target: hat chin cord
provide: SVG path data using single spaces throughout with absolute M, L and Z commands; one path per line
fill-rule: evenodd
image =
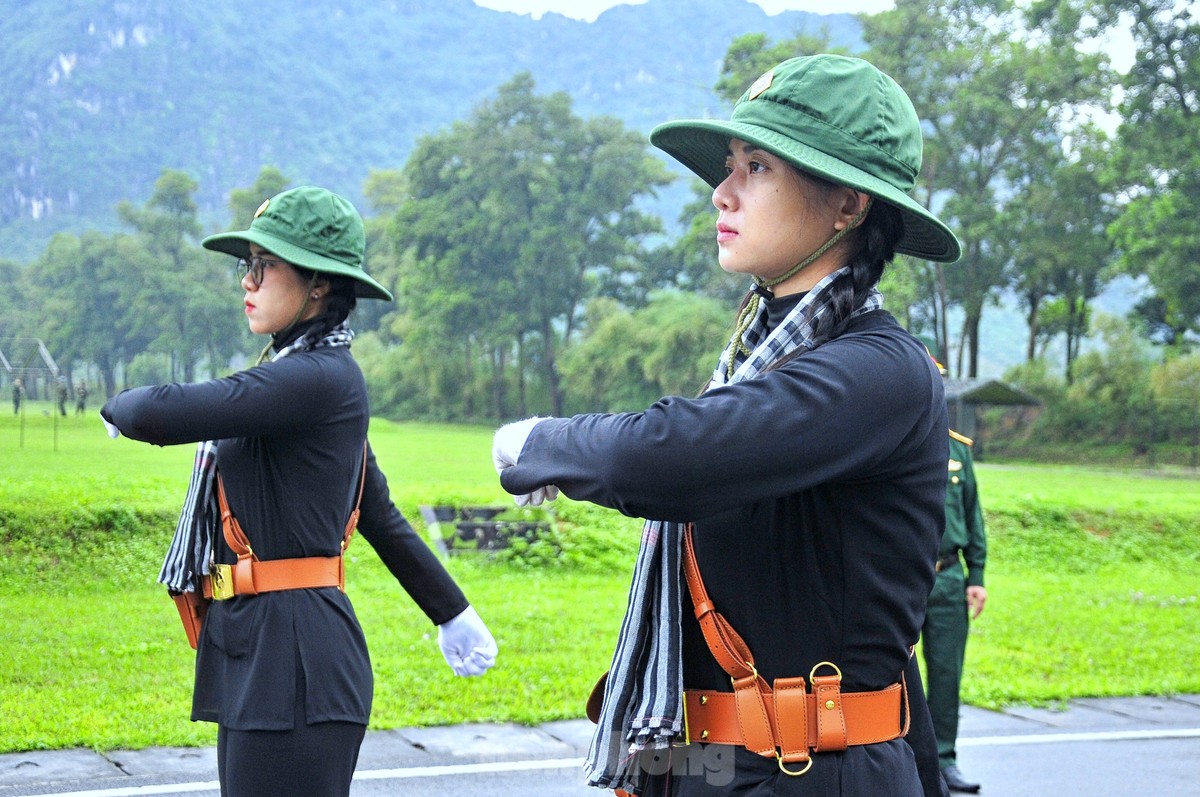
M 872 206 L 873 198 L 869 194 L 864 207 L 851 221 L 847 226 L 835 233 L 832 237 L 809 256 L 780 276 L 767 280 L 757 276 L 753 277 L 754 284 L 739 314 L 729 345 L 730 352 L 726 374 L 727 379 L 732 377 L 739 354 L 749 356 L 752 352 L 742 338 L 757 316 L 761 300 L 772 300 L 776 295 L 769 289 L 788 280 L 818 259 L 861 223 Z
M 261 352 L 256 364 L 260 364 L 269 359 L 269 354 L 277 339 L 286 335 L 301 319 L 308 307 L 317 278 L 318 273 L 314 271 L 305 292 L 303 301 L 293 318 L 285 328 L 278 332 L 271 335 L 268 343 Z

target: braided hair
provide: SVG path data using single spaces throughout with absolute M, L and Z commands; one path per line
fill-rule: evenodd
M 846 265 L 850 268 L 850 280 L 839 280 L 832 288 L 833 315 L 818 322 L 814 330 L 817 345 L 825 343 L 841 334 L 854 310 L 861 306 L 871 289 L 877 285 L 887 264 L 894 259 L 896 245 L 903 232 L 903 221 L 900 211 L 887 203 L 875 201 L 853 239 L 853 249 Z
M 313 339 L 321 339 L 346 319 L 357 303 L 355 281 L 348 277 L 318 272 L 298 266 L 292 266 L 308 284 L 305 302 L 298 311 L 297 318 L 302 314 L 307 304 L 309 293 L 320 277 L 329 284 L 329 291 L 326 296 L 324 312 L 304 322 L 294 322 L 286 328 L 274 334 L 261 352 L 258 361 L 260 363 L 268 360 L 272 349 L 278 351 L 291 343 L 303 334 L 311 333 Z
M 890 204 L 873 200 L 869 211 L 849 240 L 852 249 L 847 264 L 850 270 L 850 279 L 837 280 L 831 287 L 831 314 L 814 321 L 811 316 L 807 319 L 813 324 L 813 337 L 815 346 L 819 346 L 839 336 L 846 328 L 854 311 L 862 305 L 871 290 L 878 284 L 886 265 L 894 259 L 895 248 L 903 233 L 903 218 L 899 210 Z M 776 360 L 763 370 L 770 371 L 780 367 L 806 352 L 806 348 L 800 347 Z M 806 175 L 810 181 L 823 188 L 833 188 L 836 184 L 811 175 Z
M 356 288 L 356 281 L 348 277 L 326 273 L 317 273 L 299 266 L 295 269 L 311 283 L 317 278 L 323 278 L 330 286 L 325 298 L 325 311 L 313 319 L 315 323 L 310 329 L 314 331 L 317 338 L 322 337 L 347 318 L 357 305 Z

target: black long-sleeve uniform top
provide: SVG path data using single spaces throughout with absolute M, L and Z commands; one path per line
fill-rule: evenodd
M 501 481 L 509 492 L 520 495 L 552 482 L 567 496 L 618 509 L 627 515 L 693 523 L 697 562 L 713 602 L 746 641 L 764 678 L 808 676 L 814 665 L 827 660 L 841 667 L 844 691 L 876 690 L 898 681 L 922 626 L 943 522 L 947 425 L 942 381 L 923 347 L 884 311 L 859 315 L 841 336 L 757 378 L 711 389 L 696 399 L 665 398 L 643 412 L 550 419 L 535 425 L 515 465 L 503 471 Z M 684 679 L 687 688 L 731 691 L 730 681 L 708 650 L 689 605 L 682 613 Z M 846 752 L 847 760 L 871 754 L 862 746 Z M 893 765 L 876 763 L 867 769 L 894 773 Z M 893 779 L 894 795 L 907 792 Z M 809 773 L 812 788 L 824 779 Z
M 368 422 L 367 394 L 361 372 L 346 346 L 300 352 L 216 380 L 193 384 L 174 384 L 126 390 L 108 402 L 101 413 L 126 436 L 161 446 L 218 439 L 217 462 L 231 508 L 260 560 L 338 555 L 346 521 L 355 501 Z M 218 722 L 238 730 L 288 730 L 297 722 L 345 721 L 367 724 L 374 685 L 365 640 L 347 596 L 335 587 L 246 595 L 211 604 L 198 647 L 192 719 Z M 358 529 L 434 624 L 447 621 L 467 607 L 466 597 L 391 501 L 386 480 L 369 452 Z M 294 718 L 297 665 L 304 667 L 306 718 Z M 219 534 L 215 545 L 218 561 L 232 562 L 236 559 Z

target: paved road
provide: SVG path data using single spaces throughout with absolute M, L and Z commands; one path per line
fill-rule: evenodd
M 964 707 L 959 748 L 960 766 L 966 775 L 982 782 L 984 797 L 1200 797 L 1200 694 L 1169 698 L 1129 698 L 1074 701 L 1060 711 L 1020 708 L 997 712 Z M 596 797 L 605 793 L 583 786 L 579 767 L 592 730 L 585 719 L 529 728 L 507 725 L 472 725 L 371 732 L 366 736 L 352 793 L 355 797 L 461 795 L 485 797 Z M 0 754 L 0 797 L 26 797 L 53 794 L 62 797 L 217 797 L 214 750 L 168 748 L 98 754 L 84 750 Z

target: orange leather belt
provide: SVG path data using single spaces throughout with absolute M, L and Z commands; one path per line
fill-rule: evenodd
M 684 720 L 687 742 L 723 743 L 742 746 L 762 756 L 775 756 L 781 771 L 789 775 L 803 775 L 812 765 L 812 753 L 843 750 L 850 746 L 888 741 L 906 735 L 909 719 L 905 679 L 876 692 L 841 692 L 842 673 L 836 665 L 825 660 L 812 667 L 808 681 L 803 677 L 776 678 L 770 685 L 756 670 L 754 656 L 742 638 L 710 601 L 696 559 L 690 523 L 684 529 L 683 548 L 684 573 L 696 616 L 707 646 L 719 665 L 730 676 L 733 692 L 685 691 Z M 790 769 L 784 764 L 802 764 L 801 769 Z M 816 674 L 829 669 L 833 674 Z
M 216 565 L 212 574 L 202 582 L 204 597 L 222 601 L 237 595 L 254 595 L 266 592 L 334 586 L 344 590 L 344 561 L 342 556 L 329 557 L 311 557 L 276 560 L 259 560 L 241 557 L 236 565 Z
M 203 581 L 204 595 L 215 600 L 227 599 L 237 595 L 254 595 L 265 592 L 333 586 L 344 590 L 344 553 L 352 538 L 360 513 L 360 506 L 364 488 L 367 460 L 367 444 L 364 440 L 362 465 L 357 501 L 344 528 L 340 555 L 329 557 L 309 557 L 274 560 L 260 560 L 251 548 L 250 542 L 229 506 L 221 475 L 217 473 L 217 495 L 220 509 L 223 535 L 228 546 L 237 557 L 236 565 L 215 565 L 209 578 Z
M 901 720 L 902 685 L 898 683 L 879 691 L 840 693 L 840 717 L 836 716 L 837 704 L 830 698 L 821 699 L 816 693 L 804 691 L 804 687 L 800 679 L 776 679 L 771 695 L 763 703 L 769 722 L 784 754 L 808 748 L 815 752 L 844 749 L 848 746 L 878 743 L 899 738 L 904 730 Z M 754 749 L 755 740 L 748 739 L 738 715 L 736 693 L 695 690 L 686 690 L 685 695 L 685 718 L 688 741 L 736 745 Z

